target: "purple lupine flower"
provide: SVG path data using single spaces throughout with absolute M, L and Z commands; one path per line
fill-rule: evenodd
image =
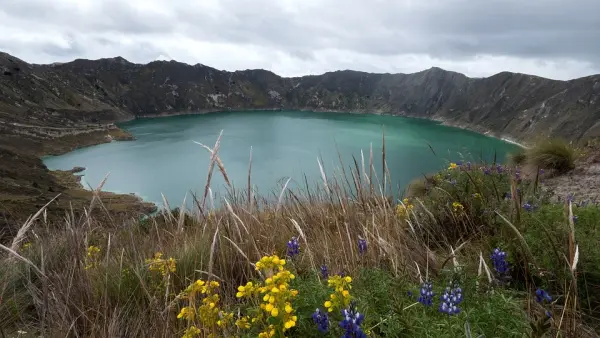
M 539 288 L 536 291 L 536 301 L 541 304 L 542 303 L 545 301 L 550 302 L 552 301 L 552 297 L 543 289 Z
M 505 192 L 504 194 L 504 198 L 505 200 L 509 200 L 512 199 L 512 194 L 509 192 Z
M 485 175 L 489 175 L 490 173 L 490 169 L 486 167 L 483 167 L 484 176 Z
M 288 241 L 287 246 L 287 255 L 290 257 L 294 257 L 299 254 L 299 243 L 297 238 L 296 237 L 292 237 L 290 241 Z
M 503 167 L 501 165 L 497 165 L 496 168 L 496 169 L 498 173 L 498 174 L 502 174 L 503 170 Z
M 328 268 L 324 263 L 320 268 L 322 278 L 325 279 L 327 279 L 329 277 L 329 273 Z
M 359 238 L 358 242 L 358 246 L 359 254 L 362 255 L 366 253 L 367 247 L 367 243 L 366 239 Z
M 543 175 L 545 173 L 544 169 L 540 169 L 539 171 L 539 175 Z
M 457 184 L 457 181 L 454 179 L 450 181 L 450 184 L 455 185 Z
M 507 254 L 499 248 L 495 248 L 490 256 L 494 268 L 495 274 L 495 282 L 499 285 L 504 285 L 508 283 L 511 278 L 510 273 L 510 269 L 509 264 L 506 260 Z
M 364 315 L 360 313 L 356 310 L 355 302 L 353 301 L 350 305 L 348 309 L 344 309 L 340 312 L 342 312 L 343 320 L 339 322 L 340 327 L 345 330 L 344 334 L 341 338 L 367 338 L 366 334 L 362 330 L 360 326 L 364 320 Z
M 418 299 L 419 302 L 426 306 L 431 306 L 433 303 L 433 298 L 434 294 L 433 289 L 433 285 L 431 281 L 426 281 L 421 285 L 420 290 L 420 295 Z
M 523 208 L 528 212 L 531 212 L 532 211 L 534 207 L 530 204 L 532 203 L 526 202 L 527 203 L 523 204 Z
M 323 333 L 327 333 L 329 329 L 329 320 L 328 315 L 327 313 L 322 311 L 318 308 L 317 308 L 315 312 L 312 314 L 312 318 L 314 322 L 317 326 L 318 330 Z
M 462 290 L 458 284 L 454 284 L 453 288 L 449 287 L 446 287 L 444 294 L 441 295 L 440 299 L 440 303 L 439 310 L 440 312 L 448 314 L 449 316 L 457 314 L 460 312 L 460 308 L 457 307 L 463 300 Z
M 462 166 L 463 164 L 464 163 L 460 160 L 459 160 L 455 163 L 459 166 Z
M 577 215 L 573 215 L 572 220 L 573 218 L 573 223 L 577 223 L 578 219 L 578 216 Z
M 466 164 L 467 168 L 467 170 L 471 170 L 471 163 L 469 160 Z
M 574 196 L 571 192 L 570 194 L 568 194 L 567 198 L 567 202 L 574 202 Z

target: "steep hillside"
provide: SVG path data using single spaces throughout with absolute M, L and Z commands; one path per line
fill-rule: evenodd
M 574 139 L 600 136 L 600 75 L 568 81 L 556 81 L 529 75 L 505 72 L 486 78 L 469 78 L 461 74 L 434 68 L 412 74 L 374 74 L 352 71 L 338 71 L 316 76 L 284 78 L 265 70 L 250 70 L 231 72 L 222 71 L 202 65 L 189 65 L 173 61 L 157 61 L 145 65 L 133 64 L 120 57 L 96 60 L 76 60 L 70 63 L 47 65 L 31 65 L 9 55 L 0 53 L 0 65 L 2 72 L 0 79 L 0 120 L 27 124 L 81 126 L 129 119 L 139 116 L 192 112 L 246 109 L 303 109 L 387 113 L 440 120 L 452 124 L 526 140 L 533 135 L 547 134 Z

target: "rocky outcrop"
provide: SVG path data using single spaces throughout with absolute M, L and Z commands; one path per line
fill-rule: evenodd
M 576 140 L 600 135 L 600 74 L 570 81 L 557 81 L 529 75 L 505 72 L 486 78 L 469 78 L 461 74 L 434 68 L 412 74 L 374 74 L 347 70 L 294 78 L 284 78 L 266 70 L 222 71 L 203 65 L 189 65 L 173 61 L 157 61 L 143 65 L 131 63 L 121 57 L 96 60 L 77 60 L 68 63 L 48 65 L 31 65 L 7 54 L 0 55 L 0 121 L 51 126 L 91 128 L 95 125 L 146 116 L 229 110 L 262 109 L 307 109 L 311 110 L 386 113 L 438 120 L 450 124 L 522 140 L 541 135 L 551 135 Z

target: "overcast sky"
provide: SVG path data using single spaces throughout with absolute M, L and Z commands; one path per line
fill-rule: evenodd
M 415 72 L 435 66 L 473 76 L 488 76 L 504 70 L 533 74 L 558 79 L 568 79 L 600 73 L 600 0 L 253 0 L 0 0 L 0 50 L 32 63 L 64 62 L 79 58 L 95 58 L 121 56 L 133 62 L 145 63 L 158 59 L 172 59 L 192 64 L 200 63 L 225 70 L 263 68 L 285 76 L 316 74 L 339 69 L 350 69 L 374 72 Z

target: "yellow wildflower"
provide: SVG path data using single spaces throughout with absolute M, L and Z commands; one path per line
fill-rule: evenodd
M 235 325 L 240 329 L 248 329 L 252 326 L 251 325 L 249 322 L 249 318 L 250 317 L 246 316 L 236 320 Z
M 256 263 L 256 268 L 269 277 L 265 279 L 264 286 L 255 285 L 249 282 L 244 286 L 238 287 L 238 293 L 235 295 L 239 297 L 253 296 L 260 292 L 263 301 L 259 306 L 268 319 L 276 319 L 277 325 L 272 325 L 261 333 L 260 337 L 271 337 L 271 333 L 281 335 L 290 328 L 295 326 L 296 319 L 291 301 L 297 296 L 298 290 L 290 289 L 289 284 L 295 277 L 289 270 L 285 269 L 285 260 L 275 255 L 271 256 L 266 256 Z
M 458 168 L 458 165 L 457 164 L 452 162 L 452 164 L 451 162 L 448 168 L 450 170 Z
M 189 307 L 183 307 L 180 312 L 177 316 L 178 319 L 182 319 L 181 318 L 188 320 L 194 320 L 195 315 L 195 311 L 193 307 L 187 306 Z
M 459 202 L 455 201 L 452 205 L 455 212 L 458 212 L 464 210 L 464 206 Z
M 201 335 L 201 330 L 198 328 L 194 326 L 190 326 L 192 327 L 187 328 L 182 338 L 193 338 Z
M 342 277 L 338 275 L 334 275 L 336 276 L 331 276 L 328 280 L 328 286 L 333 288 L 334 292 L 330 296 L 330 300 L 324 302 L 324 306 L 328 312 L 331 312 L 347 308 L 350 303 L 351 298 L 349 290 L 353 287 L 351 287 L 352 278 L 349 276 Z
M 97 266 L 99 261 L 101 249 L 100 248 L 92 245 L 87 248 L 87 252 L 85 260 L 86 264 L 84 268 L 87 270 L 91 268 L 93 268 Z
M 158 272 L 164 277 L 170 273 L 174 273 L 176 270 L 176 260 L 172 258 L 166 260 L 162 258 L 163 254 L 157 251 L 152 259 L 146 259 L 146 264 L 149 265 L 148 269 L 153 272 Z

